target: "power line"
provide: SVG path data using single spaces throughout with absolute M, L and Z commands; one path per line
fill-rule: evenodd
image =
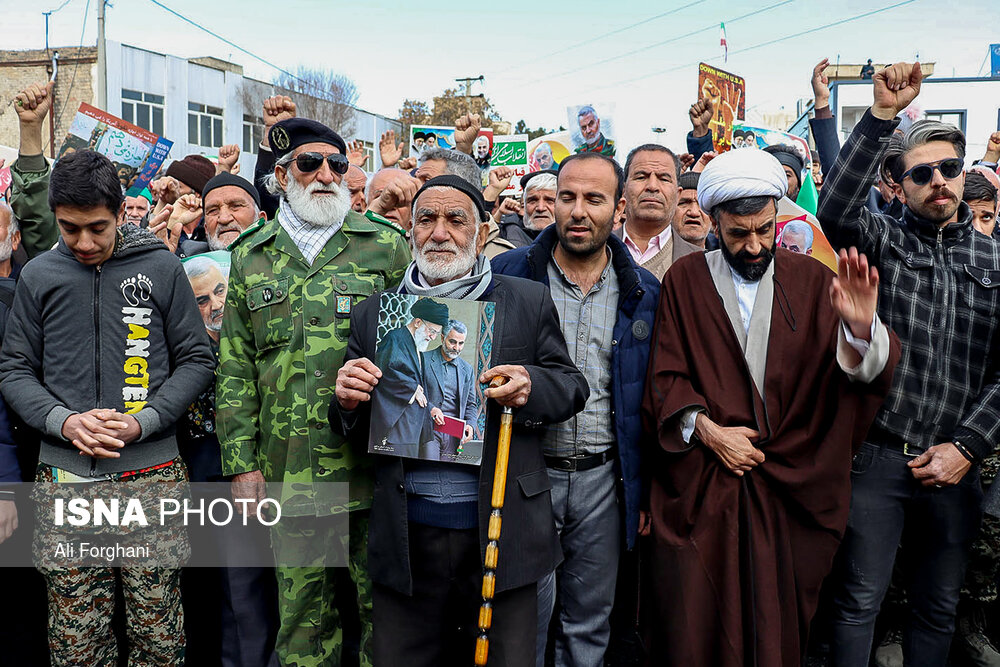
M 897 3 L 850 17 L 805 30 L 733 51 L 728 55 L 734 55 L 751 51 L 822 30 L 858 20 L 916 2 L 916 0 L 904 0 Z M 592 88 L 593 91 L 621 85 L 625 85 L 639 81 L 695 66 L 702 62 L 717 60 L 718 56 L 706 59 L 701 59 L 688 63 L 620 82 Z
M 556 74 L 542 77 L 528 82 L 523 85 L 530 85 L 540 81 L 554 79 L 605 64 L 672 43 L 676 42 L 706 31 L 717 29 L 719 24 L 714 22 L 710 25 L 660 42 L 635 49 L 627 52 Z M 742 20 L 794 2 L 794 0 L 782 0 L 782 1 L 731 19 L 725 19 L 725 23 L 732 24 Z
M 512 70 L 519 69 L 545 59 L 558 55 L 585 45 L 648 23 L 679 12 L 694 6 L 704 3 L 707 0 L 697 0 L 688 4 L 654 16 L 646 18 L 637 22 L 570 45 L 544 55 L 533 58 L 530 63 L 526 63 L 511 66 L 493 73 L 494 77 Z
M 187 23 L 212 36 L 248 56 L 255 59 L 281 73 L 289 77 L 318 92 L 321 99 L 328 99 L 329 91 L 325 91 L 314 84 L 302 78 L 250 51 L 193 20 L 183 15 L 162 3 L 158 0 L 149 0 L 150 2 Z
M 68 4 L 74 0 L 65 0 L 58 8 L 51 10 L 47 12 L 43 12 L 43 14 L 50 15 L 54 14 L 60 11 L 68 5 Z

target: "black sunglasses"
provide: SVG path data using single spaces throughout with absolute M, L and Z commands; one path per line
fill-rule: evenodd
M 900 182 L 909 176 L 915 185 L 922 186 L 930 182 L 933 177 L 934 170 L 938 170 L 945 179 L 953 179 L 957 177 L 962 173 L 964 166 L 963 160 L 959 158 L 949 158 L 936 163 L 920 164 L 915 166 L 903 173 Z
M 322 154 L 314 152 L 306 152 L 299 155 L 295 158 L 296 167 L 303 173 L 310 173 L 320 169 L 325 159 L 332 171 L 338 174 L 343 175 L 348 171 L 350 164 L 348 159 L 345 155 L 337 153 L 331 154 L 324 157 Z

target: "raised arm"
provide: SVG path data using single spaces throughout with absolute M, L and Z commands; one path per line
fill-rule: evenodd
M 825 177 L 816 213 L 825 234 L 836 250 L 853 246 L 877 263 L 881 249 L 880 240 L 886 225 L 892 224 L 886 217 L 869 212 L 864 205 L 878 169 L 889 143 L 890 136 L 898 123 L 895 116 L 910 104 L 919 92 L 922 76 L 919 64 L 897 63 L 875 74 L 873 78 L 874 104 L 864 115 L 841 150 L 835 163 Z

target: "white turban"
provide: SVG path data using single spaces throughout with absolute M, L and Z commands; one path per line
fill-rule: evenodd
M 781 198 L 786 194 L 788 185 L 786 176 L 782 166 L 774 156 L 762 150 L 754 148 L 742 148 L 728 151 L 712 159 L 701 174 L 698 182 L 697 197 L 699 205 L 703 211 L 710 213 L 718 204 L 735 199 L 756 196 L 766 196 Z

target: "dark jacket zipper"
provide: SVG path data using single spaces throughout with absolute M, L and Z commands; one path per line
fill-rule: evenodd
M 102 402 L 101 383 L 101 360 L 100 347 L 101 343 L 100 328 L 100 286 L 101 264 L 95 267 L 94 290 L 94 310 L 95 344 L 95 359 L 96 405 L 100 406 Z M 97 462 L 96 458 L 91 458 L 90 471 L 90 477 L 95 476 Z

